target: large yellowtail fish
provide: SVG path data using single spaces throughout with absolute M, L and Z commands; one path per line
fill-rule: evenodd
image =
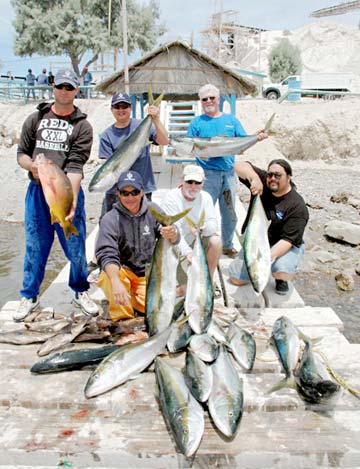
M 145 313 L 150 335 L 156 334 L 166 329 L 173 320 L 174 310 L 176 302 L 176 294 L 178 257 L 175 252 L 172 244 L 167 240 L 161 237 L 157 241 L 153 254 L 147 284 L 146 292 Z M 173 224 L 187 214 L 192 209 L 190 208 L 180 213 L 171 216 L 162 214 L 156 211 L 153 207 L 149 206 L 150 211 L 156 220 L 164 226 Z
M 50 209 L 51 223 L 58 222 L 63 229 L 67 240 L 72 233 L 78 235 L 79 233 L 75 226 L 69 221 L 65 220 L 71 209 L 73 201 L 73 190 L 69 179 L 62 169 L 55 163 L 47 158 L 42 154 L 38 154 L 35 160 L 37 164 L 39 177 L 46 201 Z
M 260 135 L 256 135 L 243 137 L 233 137 L 221 136 L 208 138 L 192 137 L 175 137 L 170 140 L 170 144 L 177 157 L 194 157 L 207 158 L 237 155 L 241 154 L 254 145 L 260 140 Z M 264 132 L 270 134 L 272 134 L 270 130 L 275 114 L 273 114 L 265 125 Z
M 271 254 L 268 236 L 268 228 L 269 224 L 259 194 L 252 199 L 249 209 L 249 214 L 248 223 L 244 235 L 244 241 L 243 245 L 244 253 L 244 260 L 251 283 L 256 293 L 260 294 L 266 286 L 271 272 Z
M 120 174 L 130 169 L 137 159 L 142 149 L 150 143 L 149 138 L 152 121 L 151 117 L 148 115 L 135 130 L 125 140 L 121 141 L 112 156 L 103 163 L 93 176 L 89 184 L 89 192 L 99 192 L 108 190 L 117 183 Z M 162 93 L 155 101 L 150 87 L 149 89 L 149 105 L 158 106 L 162 99 L 163 95 Z

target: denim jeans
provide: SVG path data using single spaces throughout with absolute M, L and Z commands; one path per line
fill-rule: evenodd
M 223 248 L 233 248 L 233 237 L 236 229 L 237 219 L 235 208 L 236 186 L 236 178 L 234 170 L 205 170 L 205 175 L 206 177 L 203 189 L 208 192 L 211 196 L 215 205 L 218 200 L 221 218 L 221 231 L 223 246 Z
M 87 266 L 85 251 L 86 229 L 86 221 L 84 205 L 84 192 L 80 189 L 76 211 L 73 223 L 79 231 L 79 235 L 71 234 L 67 241 L 63 230 L 58 223 L 51 224 L 50 213 L 49 208 L 46 202 L 41 186 L 31 182 L 28 188 L 25 201 L 25 225 L 26 247 L 24 265 L 23 287 L 20 293 L 23 297 L 32 298 L 39 294 L 41 284 L 44 278 L 47 260 L 54 240 L 54 235 L 56 230 L 59 241 L 66 256 L 70 263 L 69 287 L 76 292 L 83 292 L 89 289 Z

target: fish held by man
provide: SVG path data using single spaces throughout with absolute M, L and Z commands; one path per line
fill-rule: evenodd
M 192 137 L 175 137 L 170 140 L 170 144 L 177 157 L 189 157 L 210 158 L 215 157 L 237 155 L 242 153 L 257 143 L 262 138 L 259 134 L 251 136 L 243 137 L 231 137 L 221 136 L 208 138 Z M 264 133 L 271 134 L 271 127 L 275 114 L 273 114 L 267 122 L 264 129 Z
M 166 329 L 172 321 L 176 302 L 176 274 L 178 262 L 178 258 L 171 243 L 160 236 L 156 243 L 152 258 L 150 270 L 147 283 L 145 307 L 145 314 L 149 332 L 151 336 Z M 156 220 L 164 226 L 167 226 L 176 222 L 188 213 L 192 209 L 190 208 L 180 213 L 171 216 L 159 213 L 153 207 L 149 206 L 150 211 Z
M 125 140 L 121 141 L 112 156 L 102 164 L 92 177 L 88 188 L 90 192 L 104 192 L 109 189 L 117 183 L 120 174 L 130 169 L 135 162 L 143 148 L 149 144 L 149 139 L 152 120 L 149 114 L 132 133 Z M 154 99 L 150 87 L 149 90 L 149 105 L 158 106 L 162 100 L 163 94 Z
M 249 209 L 249 214 L 248 223 L 244 235 L 243 247 L 244 251 L 244 259 L 245 263 L 251 283 L 256 293 L 259 294 L 265 289 L 269 279 L 271 271 L 271 251 L 267 233 L 269 224 L 259 194 L 252 199 Z
M 63 229 L 67 240 L 71 234 L 79 235 L 79 232 L 72 222 L 66 220 L 66 216 L 70 213 L 73 202 L 73 190 L 69 179 L 62 169 L 50 159 L 46 158 L 44 154 L 38 154 L 35 161 L 37 165 L 39 177 L 44 194 L 45 199 L 49 207 L 52 225 L 57 221 Z

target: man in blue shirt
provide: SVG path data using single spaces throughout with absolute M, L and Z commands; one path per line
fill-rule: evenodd
M 30 96 L 30 88 L 31 90 L 33 99 L 35 100 L 36 99 L 35 94 L 35 89 L 34 89 L 36 78 L 31 69 L 28 69 L 28 73 L 26 76 L 27 93 L 26 97 L 26 101 L 28 101 Z
M 237 219 L 235 208 L 236 186 L 236 176 L 234 172 L 234 155 L 203 159 L 197 158 L 197 163 L 204 169 L 205 175 L 205 181 L 203 189 L 209 193 L 212 197 L 215 206 L 218 200 L 221 216 L 221 228 L 223 247 L 223 254 L 233 258 L 238 254 L 233 245 L 233 237 L 236 229 Z M 187 136 L 194 137 L 208 138 L 218 136 L 240 137 L 247 136 L 246 132 L 237 118 L 230 114 L 225 114 L 220 111 L 220 92 L 218 88 L 211 84 L 207 84 L 200 88 L 198 93 L 202 104 L 203 114 L 193 119 L 188 128 Z
M 39 86 L 43 86 L 45 88 L 41 90 L 41 96 L 43 100 L 45 97 L 45 89 L 46 89 L 48 85 L 48 82 L 47 71 L 45 67 L 42 71 L 42 73 L 38 75 L 37 80 Z
M 93 78 L 91 72 L 89 71 L 87 66 L 85 66 L 83 70 L 83 82 L 85 87 L 90 86 L 92 82 Z M 87 98 L 91 97 L 91 90 L 87 88 L 85 88 L 84 91 L 84 97 Z

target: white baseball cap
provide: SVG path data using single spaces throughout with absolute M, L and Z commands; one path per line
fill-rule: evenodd
M 183 175 L 184 181 L 188 181 L 193 180 L 197 182 L 203 182 L 205 178 L 205 174 L 203 169 L 202 167 L 198 165 L 194 165 L 190 164 L 190 165 L 185 166 L 183 170 Z

